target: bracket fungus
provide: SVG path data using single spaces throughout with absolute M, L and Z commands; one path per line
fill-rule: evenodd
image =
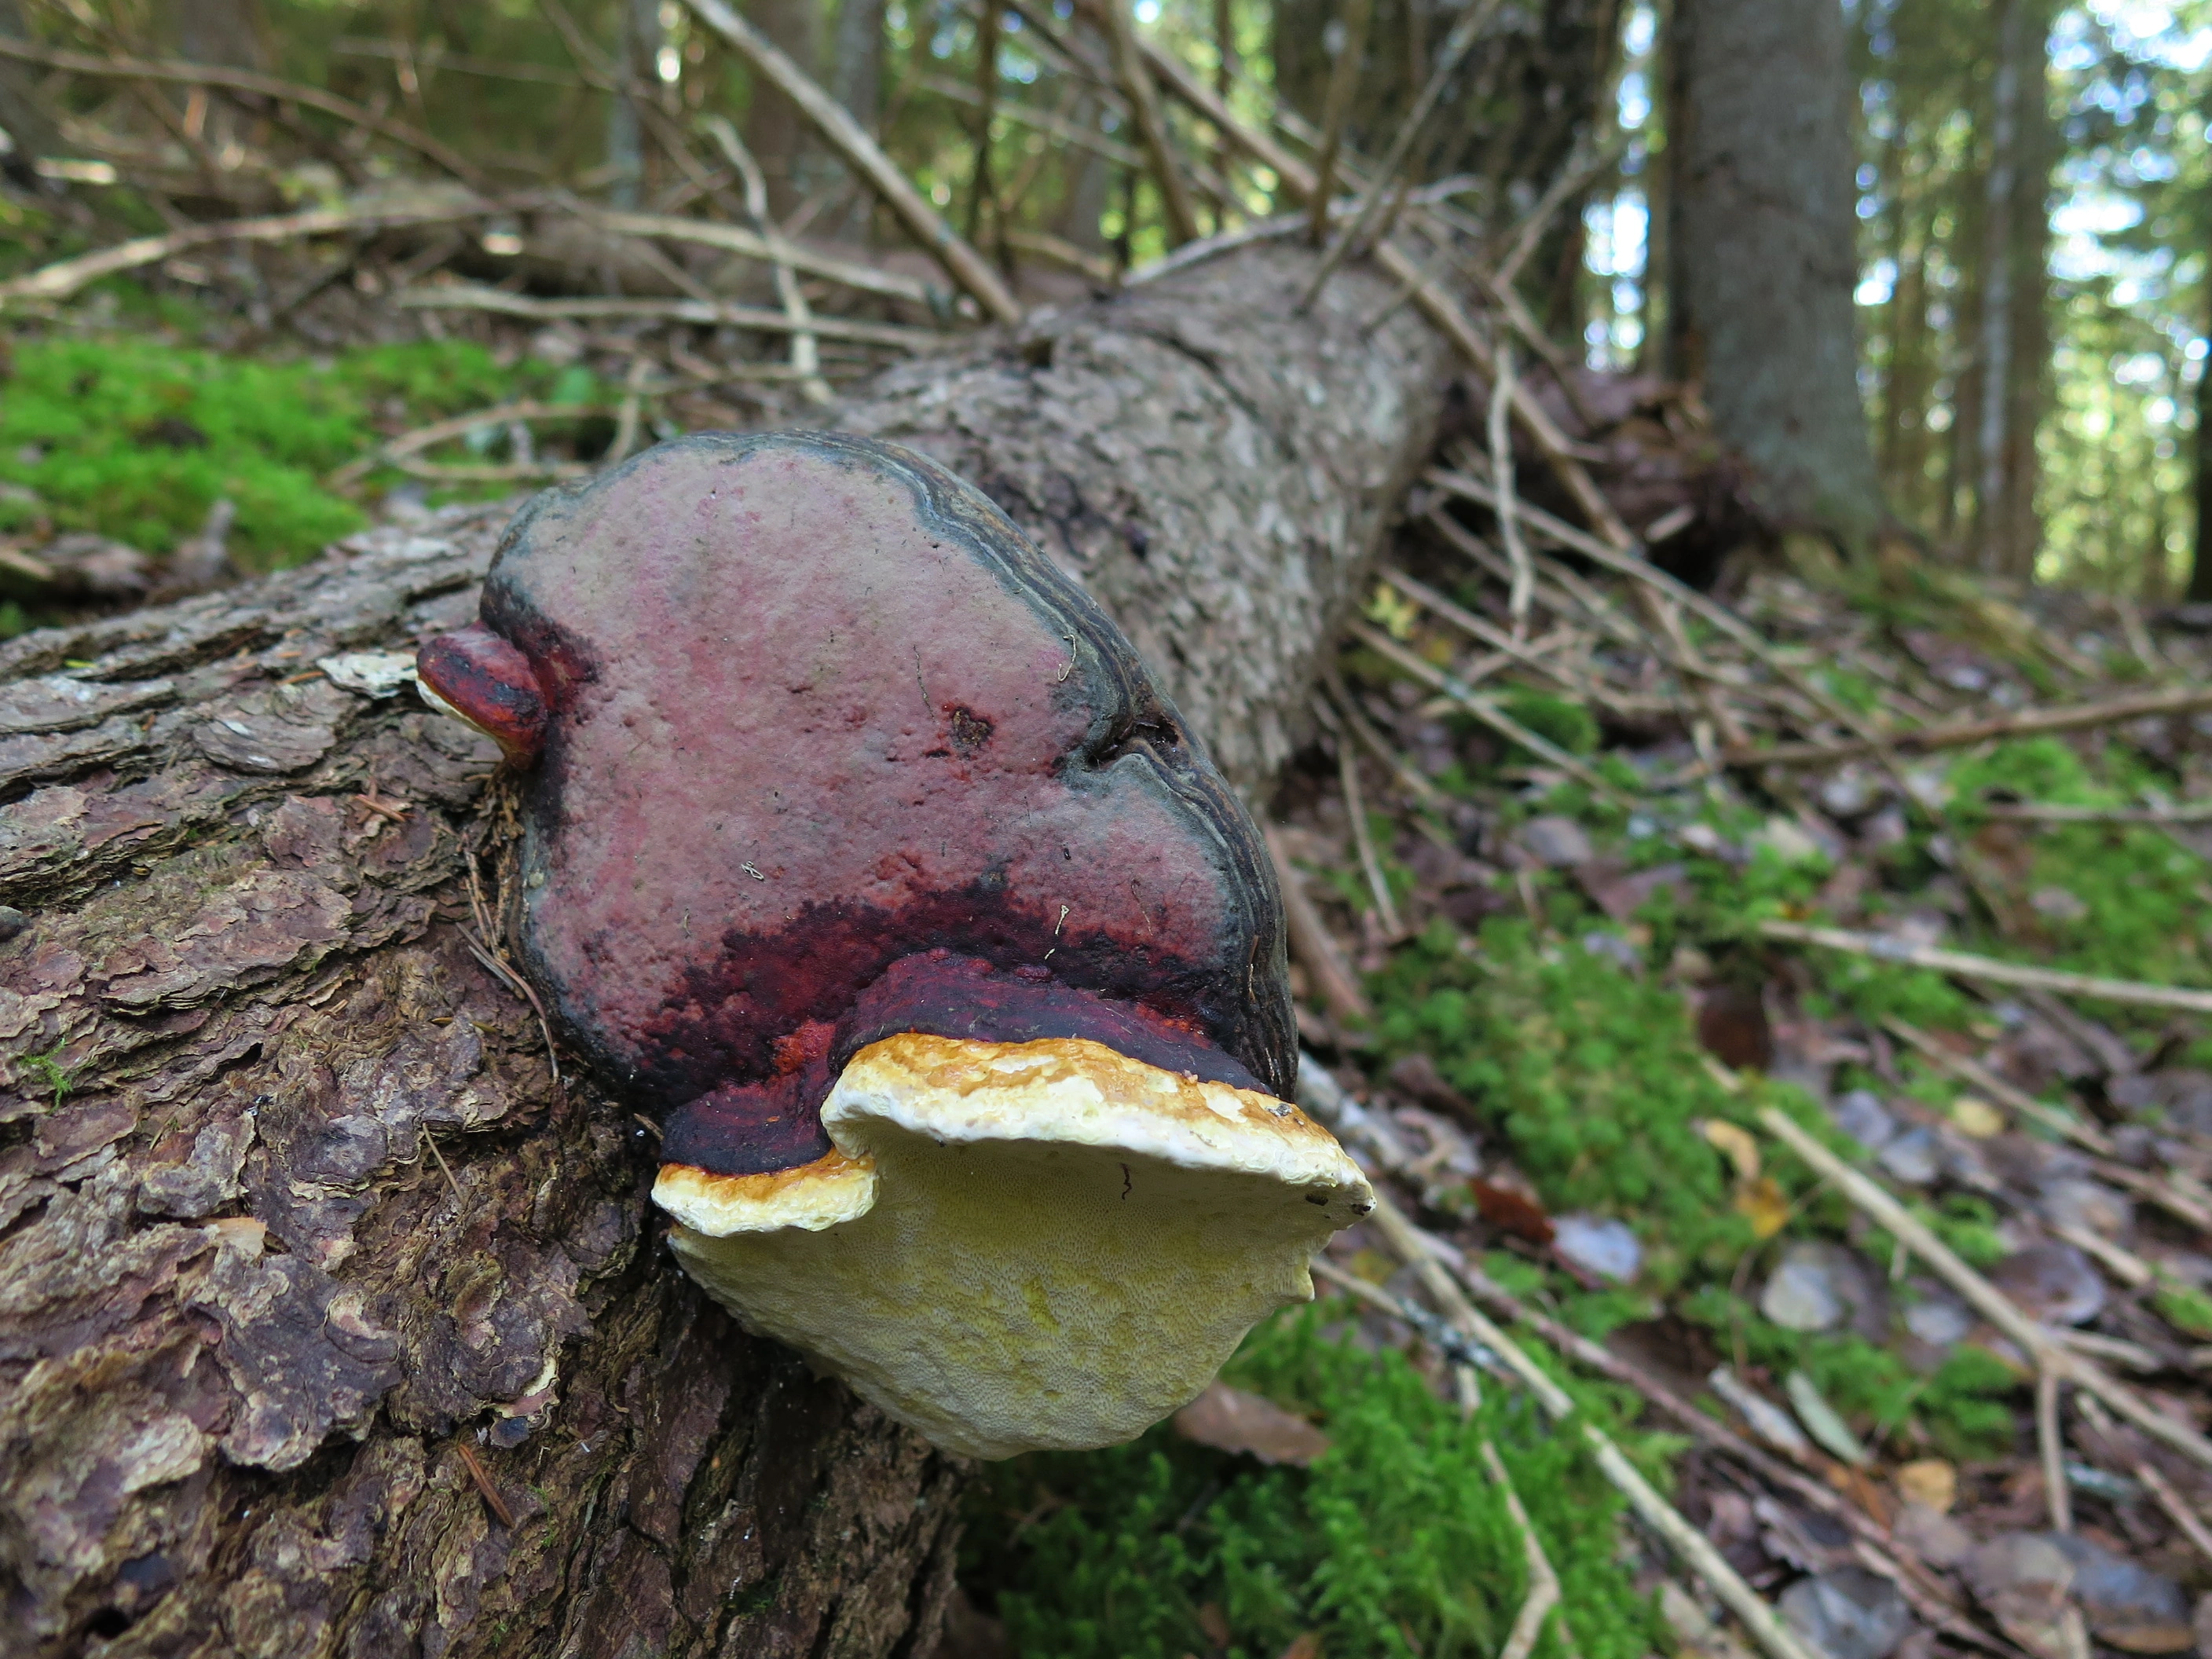
M 714 1297 L 949 1450 L 988 1457 L 1126 1440 L 1194 1396 L 1260 1316 L 1310 1293 L 1310 1253 L 1372 1203 L 1365 1180 L 1329 1135 L 1289 1103 L 1297 1061 L 1279 896 L 1255 827 L 1113 623 L 977 490 L 911 451 L 843 435 L 696 436 L 660 446 L 597 481 L 541 495 L 512 526 L 490 570 L 477 623 L 424 647 L 419 674 L 443 705 L 489 732 L 525 773 L 519 951 L 572 1039 L 630 1098 L 663 1113 L 662 1168 L 654 1188 L 678 1259 Z

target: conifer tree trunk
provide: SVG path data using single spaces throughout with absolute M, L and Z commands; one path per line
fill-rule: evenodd
M 1841 9 L 1789 0 L 1674 0 L 1669 40 L 1669 362 L 1676 377 L 1700 381 L 1719 436 L 1754 465 L 1768 510 L 1783 522 L 1822 531 L 1854 552 L 1870 546 L 1883 518 L 1883 505 L 1856 385 L 1855 198 L 1847 101 L 1851 88 Z
M 654 1133 L 601 1079 L 556 1076 L 532 1006 L 485 965 L 483 919 L 500 914 L 510 807 L 488 743 L 363 674 L 467 619 L 508 508 L 453 508 L 420 526 L 370 531 L 296 571 L 167 606 L 0 645 L 0 1655 L 295 1659 L 684 1659 L 926 1654 L 951 1583 L 956 1501 L 968 1471 L 772 1344 L 748 1339 L 674 1267 L 646 1196 L 658 1160 Z M 1433 443 L 1455 362 L 1408 307 L 1364 330 L 1391 289 L 1364 269 L 1343 271 L 1290 337 L 1278 326 L 1311 274 L 1312 255 L 1261 246 L 882 376 L 842 422 L 928 451 L 978 483 L 1121 621 L 1237 784 L 1257 792 L 1286 756 L 1324 649 L 1396 501 Z

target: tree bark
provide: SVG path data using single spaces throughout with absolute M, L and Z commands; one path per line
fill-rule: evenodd
M 304 1656 L 860 1655 L 927 1652 L 948 1592 L 963 1467 L 732 1323 L 673 1268 L 645 1196 L 657 1161 L 654 1132 L 595 1078 L 556 1079 L 532 1006 L 486 969 L 465 929 L 498 911 L 510 802 L 489 744 L 414 702 L 344 690 L 335 653 L 399 652 L 470 617 L 507 508 L 460 508 L 358 536 L 302 568 L 233 590 L 0 646 L 0 1653 Z M 883 376 L 844 423 L 926 449 L 981 483 L 1124 623 L 1241 787 L 1258 790 L 1289 750 L 1314 669 L 1395 502 L 1433 440 L 1452 362 L 1409 310 L 1364 333 L 1388 285 L 1346 270 L 1288 337 L 1277 327 L 1312 268 L 1308 253 L 1262 246 Z
M 2196 393 L 2196 428 L 2194 438 L 2194 486 L 2195 527 L 2191 571 L 2185 596 L 2192 603 L 2212 602 L 2212 357 L 2202 363 Z M 2212 340 L 2212 281 L 2203 285 L 2207 311 L 2206 337 Z
M 1852 550 L 1869 547 L 1884 518 L 1878 481 L 1856 385 L 1855 200 L 1846 100 L 1850 90 L 1844 18 L 1839 8 L 1777 0 L 1676 0 L 1669 40 L 1669 342 L 1672 374 L 1701 382 L 1719 437 L 1748 459 L 1761 477 L 1765 507 L 1781 522 L 1825 531 Z

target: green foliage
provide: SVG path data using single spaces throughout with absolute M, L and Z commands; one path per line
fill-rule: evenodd
M 1596 752 L 1600 734 L 1595 716 L 1582 703 L 1571 702 L 1523 686 L 1508 690 L 1498 701 L 1504 712 L 1523 726 L 1561 749 L 1577 756 L 1588 756 Z M 1535 758 L 1516 750 L 1516 757 L 1523 761 Z
M 2182 1333 L 2201 1340 L 2212 1337 L 2212 1296 L 2197 1287 L 2166 1281 L 2153 1292 L 2150 1299 L 2154 1308 Z
M 993 1589 L 1017 1650 L 1029 1659 L 1169 1659 L 1214 1650 L 1198 1619 L 1200 1607 L 1218 1607 L 1232 1633 L 1227 1659 L 1271 1659 L 1302 1632 L 1316 1632 L 1331 1659 L 1370 1656 L 1489 1656 L 1501 1645 L 1527 1589 L 1521 1543 L 1499 1492 L 1485 1474 L 1479 1443 L 1492 1439 L 1562 1582 L 1575 1644 L 1583 1659 L 1636 1659 L 1658 1639 L 1652 1614 L 1615 1559 L 1612 1520 L 1620 1504 L 1569 1431 L 1547 1431 L 1522 1395 L 1486 1389 L 1485 1407 L 1466 1422 L 1399 1353 L 1369 1353 L 1328 1334 L 1327 1309 L 1305 1309 L 1260 1327 L 1224 1376 L 1316 1420 L 1334 1443 L 1310 1470 L 1273 1468 L 1185 1443 L 1164 1425 L 1131 1445 L 1092 1454 L 1038 1454 L 993 1467 L 970 1511 L 962 1577 L 972 1588 Z M 1562 1659 L 1559 1638 L 1547 1629 L 1539 1659 Z
M 424 343 L 356 349 L 325 360 L 281 362 L 179 347 L 144 337 L 26 339 L 15 347 L 13 375 L 0 402 L 0 480 L 35 491 L 37 501 L 0 503 L 0 530 L 45 512 L 60 530 L 91 530 L 161 554 L 198 530 L 215 499 L 227 495 L 238 508 L 231 545 L 240 563 L 261 570 L 296 563 L 364 522 L 359 507 L 323 486 L 323 477 L 379 441 L 380 422 L 410 425 L 500 402 L 552 373 L 542 366 L 504 368 L 477 344 Z

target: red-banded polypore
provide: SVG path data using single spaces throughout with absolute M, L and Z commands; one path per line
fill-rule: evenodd
M 1332 1139 L 1289 1103 L 1297 1060 L 1278 893 L 1254 825 L 1112 623 L 975 489 L 910 451 L 836 434 L 783 434 L 670 442 L 589 484 L 542 495 L 509 530 L 485 586 L 479 623 L 425 646 L 419 672 L 444 707 L 489 731 L 526 773 L 520 951 L 569 1035 L 618 1088 L 665 1115 L 658 1200 L 678 1258 L 713 1297 L 951 1450 L 986 1456 L 1125 1440 L 1194 1395 L 1258 1317 L 1310 1292 L 1309 1255 L 1372 1202 L 1366 1182 Z

